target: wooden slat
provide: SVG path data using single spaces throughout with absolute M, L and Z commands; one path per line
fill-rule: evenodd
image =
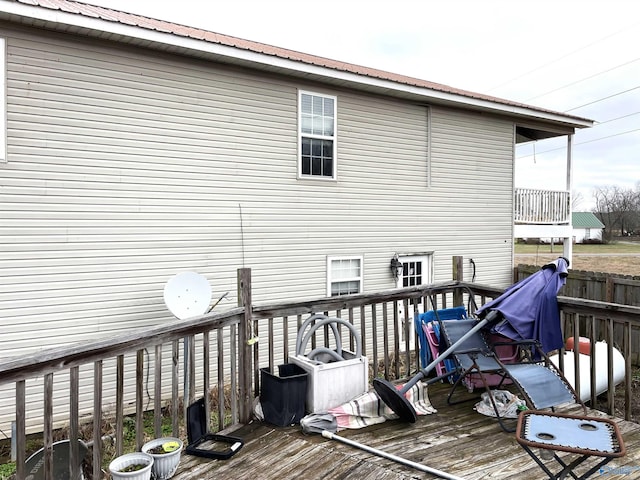
M 259 342 L 255 342 L 251 348 L 252 352 L 253 387 L 255 392 L 260 392 L 260 346 Z M 251 326 L 252 326 L 251 337 L 259 338 L 260 332 L 259 325 L 259 321 L 256 317 L 256 319 L 252 321 Z M 269 364 L 269 368 L 273 368 L 273 365 Z M 300 317 L 298 317 L 298 322 L 300 321 Z
M 102 409 L 103 377 L 103 361 L 96 361 L 94 364 L 94 389 L 93 402 L 94 406 L 93 419 L 93 474 L 94 478 L 101 478 L 102 453 L 101 442 L 102 432 Z
M 179 432 L 179 418 L 178 414 L 179 408 L 179 347 L 178 340 L 174 340 L 172 343 L 172 362 L 171 366 L 172 372 L 172 402 L 171 406 L 172 418 L 172 431 L 174 436 L 178 436 Z
M 116 361 L 116 423 L 115 427 L 116 431 L 116 439 L 115 443 L 116 451 L 116 456 L 123 455 L 124 419 L 124 355 L 118 355 Z
M 155 349 L 154 364 L 154 427 L 155 437 L 158 438 L 162 437 L 162 381 L 162 345 L 156 345 Z
M 388 312 L 387 312 L 386 303 L 383 312 L 383 353 L 384 377 L 389 379 L 390 375 L 390 369 L 389 360 L 390 356 L 389 345 L 390 345 L 389 338 Z
M 44 472 L 45 478 L 53 478 L 53 426 L 52 422 L 53 416 L 53 373 L 47 373 L 44 378 L 44 416 L 45 420 L 44 425 Z
M 16 449 L 16 472 L 17 478 L 26 478 L 25 465 L 24 465 L 26 458 L 26 443 L 25 422 L 26 420 L 25 411 L 25 380 L 20 381 L 16 382 L 15 392 L 16 400 L 16 427 L 15 431 L 16 437 L 15 441 Z
M 191 405 L 195 401 L 196 383 L 195 379 L 196 365 L 195 335 L 190 335 L 186 337 L 187 346 L 184 347 L 187 349 L 186 360 L 186 366 L 185 381 L 188 386 L 187 393 L 185 393 L 185 401 L 187 405 Z
M 632 402 L 632 355 L 630 354 L 631 350 L 631 326 L 630 322 L 625 322 L 623 350 L 625 353 L 625 379 L 624 383 L 625 387 L 625 403 L 624 408 L 625 420 L 631 420 Z
M 136 353 L 136 366 L 135 389 L 136 393 L 135 400 L 135 409 L 136 415 L 135 419 L 136 433 L 136 449 L 140 450 L 144 443 L 144 419 L 143 396 L 144 368 L 144 350 L 138 350 Z
M 399 317 L 399 308 L 400 302 L 394 299 L 393 304 L 393 350 L 396 356 L 400 351 L 400 336 L 401 320 Z M 395 361 L 394 364 L 394 378 L 400 378 L 400 362 Z
M 378 337 L 378 330 L 377 309 L 377 305 L 373 304 L 371 307 L 371 317 L 370 321 L 372 338 L 377 339 Z M 378 361 L 379 357 L 378 352 L 378 342 L 374 341 L 372 344 L 372 350 L 370 354 L 373 362 L 374 370 L 374 376 L 378 376 Z
M 608 323 L 607 342 L 607 385 L 614 385 L 613 379 L 614 377 L 613 352 L 614 344 L 614 323 L 613 319 L 609 319 Z M 615 415 L 615 386 L 607 390 L 608 410 L 610 415 Z M 596 367 L 592 367 L 592 372 Z
M 269 341 L 268 346 L 268 357 L 269 361 L 268 363 L 272 371 L 275 371 L 276 366 L 275 357 L 275 347 L 274 342 L 275 344 L 274 329 L 274 319 L 270 317 L 267 321 L 268 327 L 267 329 Z
M 230 370 L 231 378 L 230 382 L 231 390 L 231 422 L 235 424 L 239 421 L 239 410 L 238 387 L 238 377 L 237 344 L 237 330 L 235 325 L 229 326 L 230 332 L 230 350 L 229 354 L 230 362 Z
M 240 397 L 240 407 L 239 418 L 240 422 L 248 422 L 251 417 L 251 407 L 254 397 L 251 386 L 252 384 L 251 347 L 249 343 L 251 335 L 249 328 L 253 321 L 252 302 L 251 269 L 247 268 L 238 269 L 238 299 L 241 305 L 245 305 L 243 321 L 240 322 L 238 332 L 239 356 L 240 360 L 239 365 L 239 370 L 238 389 Z
M 70 369 L 70 419 L 69 439 L 70 441 L 70 448 L 69 469 L 71 478 L 80 478 L 80 469 L 79 446 L 78 440 L 79 436 L 79 367 L 74 367 Z
M 203 389 L 205 401 L 205 414 L 206 418 L 210 418 L 210 406 L 209 401 L 211 393 L 210 375 L 211 370 L 210 366 L 211 356 L 210 331 L 207 331 L 203 333 L 202 343 L 203 341 Z
M 218 418 L 217 430 L 222 430 L 224 427 L 224 377 L 225 355 L 223 333 L 224 332 L 218 329 L 217 336 L 217 349 L 218 353 L 217 360 L 217 384 L 218 406 L 217 410 Z

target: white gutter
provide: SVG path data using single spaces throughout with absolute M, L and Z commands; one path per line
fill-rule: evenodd
M 77 13 L 70 13 L 38 6 L 32 6 L 14 1 L 0 0 L 0 11 L 10 14 L 58 24 L 66 25 L 138 39 L 158 44 L 166 45 L 228 58 L 245 62 L 283 69 L 302 74 L 318 76 L 423 98 L 427 101 L 454 103 L 472 108 L 560 123 L 575 127 L 589 127 L 593 125 L 592 121 L 564 115 L 558 112 L 542 111 L 524 106 L 504 104 L 457 94 L 435 90 L 425 87 L 416 86 L 306 63 L 244 49 L 196 39 L 175 34 L 88 16 Z

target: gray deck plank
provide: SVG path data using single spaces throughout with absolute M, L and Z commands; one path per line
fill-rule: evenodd
M 473 410 L 473 402 L 450 406 L 446 404 L 447 385 L 436 384 L 429 387 L 429 396 L 438 413 L 418 418 L 414 425 L 395 420 L 358 430 L 340 431 L 339 435 L 363 444 L 468 480 L 525 478 L 533 480 L 546 477 L 543 472 L 518 444 L 513 433 L 504 433 L 494 419 L 479 414 Z M 336 441 L 324 439 L 320 434 L 304 434 L 299 426 L 281 428 L 255 421 L 232 433 L 245 439 L 245 446 L 230 460 L 218 461 L 183 455 L 175 480 L 224 480 L 242 479 L 265 480 L 324 480 L 328 479 L 367 480 L 432 479 L 437 477 Z M 627 456 L 612 460 L 609 467 L 631 469 L 634 473 L 607 474 L 608 479 L 640 478 L 640 425 L 617 419 L 627 450 Z M 581 410 L 568 406 L 562 412 L 576 414 Z M 589 415 L 606 416 L 600 412 L 590 410 Z

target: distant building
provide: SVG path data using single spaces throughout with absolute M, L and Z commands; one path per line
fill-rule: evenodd
M 572 212 L 572 216 L 573 238 L 575 243 L 583 243 L 591 241 L 602 241 L 603 235 L 604 224 L 598 219 L 596 215 L 591 212 Z

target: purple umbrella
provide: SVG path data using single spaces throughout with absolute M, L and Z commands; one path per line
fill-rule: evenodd
M 513 340 L 537 340 L 545 353 L 561 348 L 563 344 L 563 339 L 560 321 L 560 313 L 557 301 L 557 294 L 565 283 L 568 272 L 569 261 L 561 257 L 543 266 L 541 270 L 509 287 L 503 294 L 479 308 L 476 313 L 481 319 L 490 311 L 498 311 L 504 319 L 493 326 L 491 331 L 502 335 Z

